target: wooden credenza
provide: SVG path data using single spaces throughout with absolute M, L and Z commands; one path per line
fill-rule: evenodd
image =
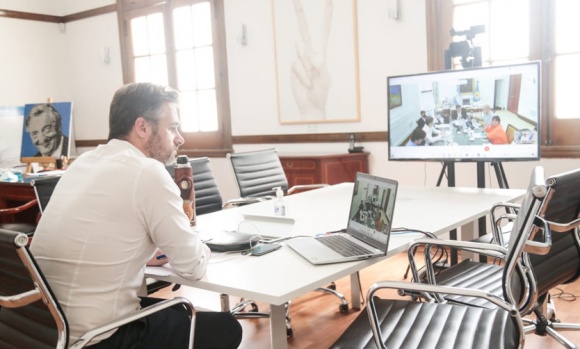
M 279 156 L 284 170 L 289 183 L 289 188 L 295 185 L 314 184 L 319 184 L 323 183 L 331 185 L 346 182 L 353 182 L 355 178 L 356 172 L 361 172 L 368 173 L 368 153 L 363 152 L 361 153 L 331 154 L 317 155 L 288 155 L 280 154 Z

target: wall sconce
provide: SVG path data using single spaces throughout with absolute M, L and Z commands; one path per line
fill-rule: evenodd
M 398 20 L 399 18 L 399 0 L 388 0 L 388 17 L 391 19 Z
M 238 36 L 237 41 L 241 46 L 246 46 L 247 44 L 247 31 L 246 26 L 247 25 L 243 24 L 241 26 L 241 34 Z

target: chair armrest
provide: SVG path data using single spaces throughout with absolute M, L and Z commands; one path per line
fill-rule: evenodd
M 566 232 L 572 229 L 576 228 L 580 226 L 580 218 L 579 218 L 567 223 L 558 223 L 550 221 L 546 221 L 549 225 L 551 231 L 560 233 L 561 232 Z
M 505 246 L 505 242 L 503 238 L 503 232 L 500 225 L 503 220 L 514 221 L 517 213 L 517 212 L 521 207 L 521 205 L 515 203 L 505 202 L 493 205 L 489 212 L 490 216 L 492 230 L 492 234 L 495 242 L 500 245 Z M 505 213 L 503 213 L 500 217 L 496 219 L 496 211 L 501 208 L 505 209 Z
M 413 241 L 409 248 L 416 248 L 417 245 L 436 246 L 451 247 L 460 250 L 464 250 L 480 254 L 488 254 L 492 256 L 496 256 L 500 258 L 507 253 L 507 247 L 491 244 L 478 242 L 466 241 L 449 240 L 433 239 L 422 239 L 424 238 Z
M 367 293 L 367 312 L 373 335 L 377 348 L 386 348 L 382 336 L 380 329 L 380 322 L 378 318 L 376 307 L 374 301 L 374 294 L 381 289 L 401 289 L 424 293 L 461 295 L 465 296 L 482 298 L 509 312 L 512 317 L 516 318 L 523 334 L 523 325 L 517 307 L 494 295 L 489 293 L 474 289 L 453 287 L 441 286 L 417 283 L 411 283 L 395 281 L 383 281 L 374 284 L 370 287 Z
M 68 347 L 71 349 L 83 348 L 95 337 L 120 327 L 131 322 L 150 315 L 156 312 L 178 304 L 183 304 L 191 309 L 192 315 L 189 344 L 189 348 L 193 348 L 193 340 L 195 325 L 195 309 L 192 304 L 188 299 L 181 297 L 177 297 L 172 299 L 166 300 L 139 310 L 135 312 L 98 327 L 84 334 L 77 340 Z
M 37 205 L 37 201 L 38 200 L 34 199 L 22 205 L 15 207 L 10 208 L 0 209 L 0 215 L 13 215 L 19 213 Z
M 0 307 L 11 308 L 18 308 L 32 303 L 42 299 L 42 294 L 38 288 L 16 295 L 8 296 L 0 296 Z
M 507 252 L 505 247 L 497 245 L 478 242 L 447 240 L 420 238 L 411 243 L 407 251 L 409 263 L 414 280 L 419 281 L 419 276 L 418 269 L 415 263 L 415 259 L 414 257 L 415 251 L 419 245 L 424 245 L 425 249 L 424 253 L 425 257 L 425 266 L 428 282 L 432 284 L 436 284 L 435 279 L 434 263 L 431 259 L 430 252 L 432 246 L 449 247 L 455 248 L 455 249 L 468 251 L 491 257 L 504 259 Z M 429 300 L 433 298 L 427 294 L 422 295 Z
M 425 256 L 430 258 L 429 254 L 431 246 L 450 247 L 459 250 L 463 250 L 480 254 L 496 258 L 504 258 L 508 250 L 503 246 L 492 244 L 477 242 L 465 241 L 430 239 L 421 238 L 416 240 L 411 243 L 408 249 L 408 258 L 412 270 L 415 268 L 414 274 L 416 270 L 414 259 L 414 254 L 419 245 L 425 245 Z
M 495 217 L 491 217 L 492 221 L 492 227 L 491 225 L 492 230 L 491 234 L 493 237 L 492 242 L 501 246 L 506 246 L 506 242 L 504 240 L 504 234 L 510 233 L 513 227 L 513 223 L 518 215 L 514 214 L 508 213 L 503 215 L 496 219 Z M 507 223 L 503 225 L 502 224 L 505 220 Z
M 526 240 L 524 247 L 524 251 L 528 253 L 540 255 L 545 255 L 550 251 L 552 244 L 552 239 L 551 232 L 554 231 L 553 228 L 557 229 L 561 227 L 553 227 L 551 223 L 540 217 L 536 216 L 536 220 L 541 222 L 543 226 L 544 236 L 544 241 L 536 241 L 532 240 L 532 239 L 540 228 L 535 228 L 530 235 L 531 238 Z
M 330 185 L 326 184 L 309 184 L 307 185 L 296 185 L 287 190 L 287 194 L 291 194 L 296 191 L 298 190 L 302 191 L 303 190 L 309 190 L 327 187 Z
M 494 220 L 495 222 L 496 211 L 501 208 L 505 209 L 506 213 L 517 213 L 517 210 L 521 208 L 521 205 L 519 204 L 508 202 L 504 202 L 502 203 L 498 203 L 492 206 L 492 207 L 489 212 L 490 212 L 490 216 L 493 222 Z M 516 212 L 511 212 L 512 210 Z

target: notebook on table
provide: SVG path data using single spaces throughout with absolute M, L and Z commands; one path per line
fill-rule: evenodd
M 303 257 L 313 264 L 325 264 L 345 262 L 381 256 L 385 256 L 387 252 L 398 185 L 397 181 L 392 180 L 357 172 L 352 195 L 346 232 L 314 237 L 296 238 L 288 241 L 287 245 Z

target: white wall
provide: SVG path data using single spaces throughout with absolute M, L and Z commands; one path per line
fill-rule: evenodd
M 32 102 L 44 102 L 51 96 L 55 102 L 61 100 L 70 98 L 68 84 L 65 76 L 66 68 L 66 34 L 62 33 L 58 24 L 14 19 L 0 18 L 0 47 L 2 47 L 2 54 L 0 58 L 0 70 L 1 82 L 0 105 L 4 106 L 21 105 Z
M 227 45 L 233 135 L 318 133 L 387 131 L 386 76 L 426 72 L 426 54 L 425 2 L 421 0 L 399 1 L 400 20 L 388 19 L 387 0 L 358 0 L 359 25 L 358 32 L 361 104 L 361 121 L 348 123 L 297 125 L 279 125 L 277 118 L 271 0 L 225 0 Z M 0 33 L 11 33 L 0 37 L 3 54 L 0 58 L 0 72 L 2 88 L 0 95 L 0 106 L 20 105 L 31 102 L 43 101 L 50 96 L 55 101 L 74 101 L 74 132 L 77 139 L 105 139 L 108 132 L 108 106 L 115 91 L 122 83 L 117 16 L 112 13 L 69 23 L 63 28 L 57 24 L 0 18 Z M 440 163 L 406 162 L 389 162 L 386 142 L 361 143 L 370 154 L 370 173 L 396 179 L 404 184 L 433 186 L 437 182 L 441 169 Z M 18 1 L 0 0 L 0 8 L 57 15 L 69 14 L 114 3 L 114 0 L 24 0 Z M 344 143 L 252 145 L 234 145 L 236 152 L 274 146 L 282 153 L 346 152 L 348 145 Z M 237 196 L 233 174 L 226 159 L 213 158 L 212 165 L 225 200 Z M 523 188 L 535 163 L 531 162 L 504 163 L 510 186 Z M 457 186 L 476 186 L 476 164 L 458 164 L 456 168 Z M 541 160 L 548 175 L 580 167 L 580 159 Z M 242 23 L 246 25 L 248 42 L 247 46 L 238 45 L 236 38 L 240 35 Z M 109 47 L 111 63 L 106 65 L 100 60 L 103 47 Z M 488 183 L 496 188 L 495 178 L 488 175 Z
M 120 48 L 116 12 L 78 21 L 70 22 L 66 26 L 68 62 L 66 73 L 69 80 L 70 97 L 74 104 L 74 126 L 76 139 L 106 139 L 108 135 L 108 120 L 109 106 L 115 91 L 123 84 Z M 108 48 L 110 63 L 102 62 L 103 53 Z

